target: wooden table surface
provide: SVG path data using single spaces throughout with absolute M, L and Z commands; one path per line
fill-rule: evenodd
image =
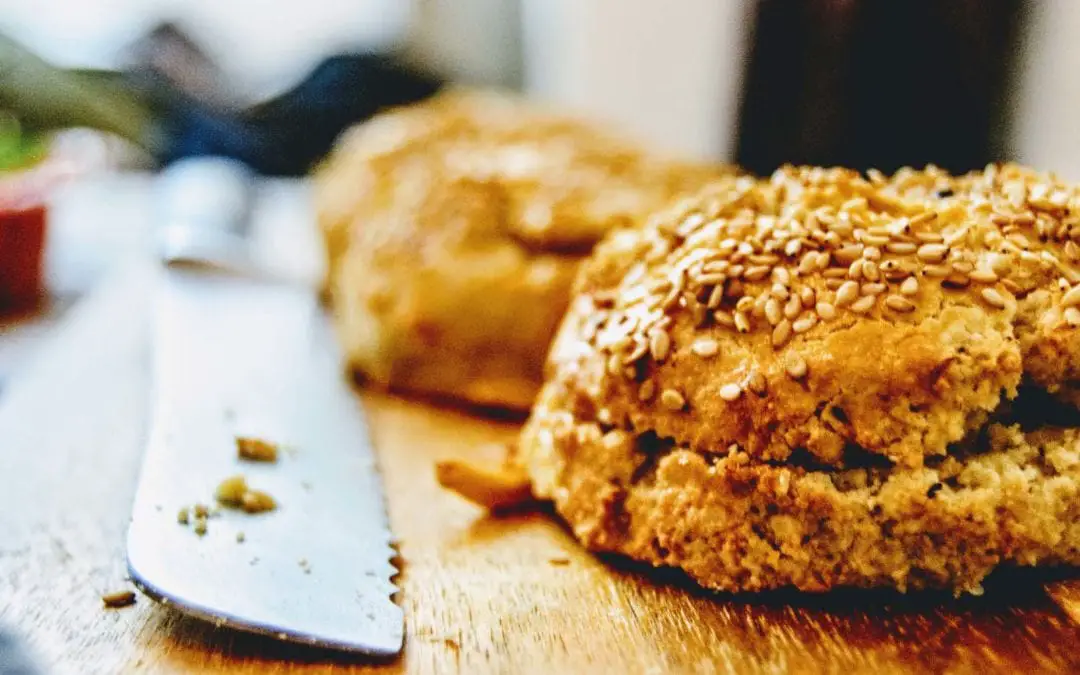
M 673 574 L 646 571 L 616 560 L 601 561 L 581 551 L 555 520 L 541 513 L 494 520 L 436 486 L 431 466 L 436 458 L 495 456 L 489 444 L 510 438 L 516 427 L 383 395 L 363 394 L 386 482 L 392 524 L 401 542 L 400 600 L 408 622 L 405 654 L 393 663 L 376 665 L 215 628 L 140 598 L 132 608 L 103 610 L 100 593 L 126 587 L 123 541 L 147 424 L 148 365 L 149 267 L 134 264 L 73 311 L 34 365 L 13 382 L 0 407 L 0 627 L 21 637 L 45 673 L 194 672 L 235 673 L 339 672 L 481 673 L 840 672 L 1080 672 L 1080 584 L 1015 572 L 988 584 L 987 596 L 956 601 L 947 595 L 844 592 L 818 597 L 787 593 L 745 597 L 703 594 Z

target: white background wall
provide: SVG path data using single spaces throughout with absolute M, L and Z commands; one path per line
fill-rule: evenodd
M 750 2 L 737 0 L 523 0 L 526 89 L 538 97 L 613 122 L 664 149 L 692 156 L 731 160 L 734 150 L 734 135 Z
M 1026 30 L 1020 70 L 1015 96 L 1012 148 L 1018 160 L 1038 168 L 1057 171 L 1070 180 L 1080 181 L 1080 0 L 1039 0 L 1033 4 L 1029 25 Z

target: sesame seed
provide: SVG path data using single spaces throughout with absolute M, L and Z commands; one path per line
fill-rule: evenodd
M 806 362 L 803 358 L 796 354 L 793 354 L 786 362 L 785 369 L 789 376 L 796 380 L 800 380 L 807 375 L 808 368 Z
M 918 247 L 915 243 L 911 242 L 890 241 L 886 246 L 886 249 L 889 253 L 905 255 L 911 254 L 916 252 Z
M 996 283 L 999 278 L 997 274 L 991 270 L 979 269 L 977 270 L 969 271 L 968 277 L 972 280 L 981 283 Z
M 734 319 L 731 313 L 721 310 L 717 310 L 713 312 L 713 318 L 716 323 L 727 328 L 734 328 L 735 324 Z
M 715 309 L 720 306 L 723 300 L 724 290 L 723 284 L 719 284 L 712 289 L 707 300 L 706 307 L 710 309 Z
M 778 300 L 782 301 L 787 300 L 790 295 L 790 292 L 787 286 L 778 283 L 774 283 L 770 290 L 770 295 Z
M 980 295 L 985 302 L 993 307 L 1001 309 L 1005 308 L 1007 305 L 1005 297 L 997 290 L 991 287 L 981 289 Z
M 863 283 L 860 289 L 861 295 L 877 295 L 887 291 L 887 285 L 883 283 Z
M 936 219 L 938 215 L 936 211 L 926 211 L 911 217 L 909 220 L 909 225 L 914 226 L 922 224 Z M 927 233 L 926 234 L 932 235 L 935 233 Z M 927 241 L 933 241 L 932 239 Z
M 751 296 L 743 296 L 736 304 L 735 308 L 736 312 L 748 312 L 752 310 L 755 304 L 756 299 Z
M 853 244 L 838 249 L 832 253 L 832 258 L 839 263 L 845 265 L 849 265 L 862 257 L 863 247 L 861 244 Z
M 1008 241 L 1025 250 L 1029 249 L 1031 245 L 1030 241 L 1022 234 L 1017 232 L 1010 234 L 1006 237 Z
M 926 243 L 939 243 L 943 241 L 943 236 L 935 232 L 919 232 L 914 234 L 914 237 L 921 242 Z M 916 225 L 916 217 L 911 220 L 912 225 Z M 936 217 L 936 213 L 933 215 Z
M 1074 242 L 1070 240 L 1065 243 L 1064 248 L 1064 252 L 1066 256 L 1070 261 L 1075 262 L 1080 261 L 1080 247 Z
M 869 295 L 862 297 L 850 304 L 849 309 L 853 312 L 862 314 L 869 311 L 874 306 L 877 296 Z
M 943 261 L 948 251 L 948 247 L 943 244 L 933 243 L 928 243 L 921 246 L 917 249 L 917 257 L 924 262 L 935 263 L 939 263 Z
M 851 304 L 859 297 L 859 284 L 854 281 L 845 281 L 838 289 L 836 294 L 835 305 L 838 307 L 843 307 Z
M 943 287 L 951 289 L 962 289 L 968 287 L 970 284 L 970 278 L 965 274 L 954 272 L 946 277 L 942 282 Z
M 743 312 L 736 312 L 734 315 L 734 324 L 737 331 L 741 333 L 747 333 L 751 330 L 751 326 L 748 316 Z
M 1068 324 L 1073 327 L 1080 326 L 1080 310 L 1076 307 L 1067 307 L 1064 312 L 1064 317 Z
M 1070 288 L 1064 295 L 1061 301 L 1061 305 L 1065 307 L 1072 307 L 1080 305 L 1080 285 Z
M 784 286 L 790 284 L 791 277 L 790 273 L 787 269 L 780 267 L 772 268 L 772 277 L 773 281 Z
M 843 285 L 844 281 L 840 279 L 825 279 L 825 287 L 830 290 L 834 291 L 839 289 Z
M 721 387 L 719 391 L 720 396 L 724 401 L 732 402 L 738 399 L 742 393 L 741 387 L 735 383 L 730 383 Z
M 836 315 L 836 309 L 834 305 L 827 302 L 818 302 L 815 307 L 815 310 L 820 319 L 827 321 L 834 319 Z
M 754 303 L 751 314 L 753 318 L 760 319 L 764 317 L 764 308 L 767 302 L 771 299 L 768 295 L 763 294 L 756 297 Z
M 792 325 L 790 321 L 786 319 L 784 319 L 775 326 L 772 332 L 771 339 L 773 347 L 778 348 L 784 345 L 788 340 L 792 333 Z
M 690 350 L 695 354 L 702 357 L 710 357 L 715 355 L 719 349 L 719 345 L 716 340 L 709 338 L 700 338 L 693 343 Z
M 816 293 L 812 287 L 808 286 L 805 286 L 800 289 L 799 294 L 800 299 L 804 307 L 809 308 L 814 306 L 816 301 Z
M 752 372 L 747 380 L 747 388 L 752 392 L 758 395 L 764 395 L 767 391 L 767 383 L 765 377 L 760 372 L 756 370 Z
M 913 296 L 917 294 L 919 289 L 918 279 L 912 275 L 903 281 L 900 286 L 900 292 L 904 295 L 909 296 Z
M 663 406 L 669 410 L 674 411 L 681 411 L 685 406 L 686 402 L 684 397 L 677 391 L 673 389 L 664 389 L 660 396 L 660 401 Z
M 699 287 L 712 286 L 722 284 L 727 278 L 725 274 L 719 273 L 700 273 L 693 276 L 693 280 Z
M 950 267 L 943 265 L 927 265 L 922 268 L 923 274 L 928 277 L 937 278 L 944 278 L 953 272 Z
M 830 268 L 822 271 L 822 276 L 827 279 L 843 279 L 847 277 L 847 268 Z
M 771 268 L 765 265 L 759 265 L 748 268 L 742 275 L 743 278 L 748 281 L 759 281 L 765 278 L 770 272 Z
M 791 239 L 784 245 L 784 253 L 789 257 L 793 257 L 799 254 L 802 247 L 802 242 L 798 239 Z
M 783 311 L 784 316 L 789 319 L 794 319 L 802 312 L 802 304 L 800 299 L 798 296 L 792 295 L 784 306 Z
M 797 334 L 800 334 L 809 331 L 816 324 L 817 320 L 816 314 L 808 313 L 796 320 L 792 324 L 792 331 Z
M 775 327 L 783 318 L 783 316 L 780 304 L 775 298 L 770 298 L 766 303 L 764 309 L 764 315 L 770 325 Z
M 906 313 L 913 311 L 916 307 L 916 305 L 905 297 L 898 295 L 888 295 L 885 301 L 886 306 L 894 311 Z
M 850 264 L 848 271 L 847 277 L 852 280 L 859 280 L 862 276 L 863 268 L 861 259 Z
M 764 254 L 757 254 L 749 255 L 747 259 L 751 264 L 756 265 L 765 266 L 770 268 L 774 265 L 780 262 L 780 258 L 776 255 L 771 253 L 766 253 Z
M 644 381 L 639 388 L 638 395 L 639 401 L 646 402 L 652 399 L 655 394 L 655 384 L 652 380 Z
M 671 344 L 669 335 L 664 330 L 651 330 L 649 336 L 648 349 L 653 359 L 659 363 L 665 360 L 669 352 Z
M 800 275 L 807 275 L 813 272 L 817 264 L 817 257 L 816 252 L 810 251 L 802 256 L 797 269 Z

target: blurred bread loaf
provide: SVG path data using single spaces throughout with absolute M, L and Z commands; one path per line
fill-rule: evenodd
M 329 260 L 327 290 L 351 367 L 371 381 L 387 387 L 502 408 L 528 408 L 542 380 L 542 365 L 551 339 L 566 308 L 570 286 L 582 259 L 608 230 L 635 225 L 676 196 L 698 188 L 730 170 L 660 158 L 596 126 L 541 110 L 511 97 L 491 92 L 453 91 L 419 104 L 387 112 L 347 132 L 315 176 L 317 212 Z

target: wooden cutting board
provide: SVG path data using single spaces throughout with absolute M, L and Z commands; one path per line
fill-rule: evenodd
M 0 625 L 23 638 L 45 673 L 191 672 L 266 673 L 305 672 L 523 673 L 800 672 L 1080 672 L 1080 583 L 1012 573 L 988 585 L 987 596 L 957 601 L 945 594 L 908 595 L 857 591 L 814 596 L 787 593 L 740 597 L 702 593 L 674 574 L 650 572 L 616 560 L 601 561 L 579 550 L 560 524 L 543 513 L 495 520 L 436 486 L 431 466 L 437 458 L 495 456 L 488 444 L 511 438 L 516 427 L 401 399 L 363 393 L 390 496 L 389 510 L 403 561 L 400 598 L 407 618 L 407 645 L 401 660 L 377 666 L 212 627 L 140 598 L 132 608 L 103 610 L 100 593 L 126 587 L 123 540 L 147 423 L 148 379 L 148 267 L 136 267 L 119 276 L 76 310 L 38 362 L 12 385 L 0 404 Z

